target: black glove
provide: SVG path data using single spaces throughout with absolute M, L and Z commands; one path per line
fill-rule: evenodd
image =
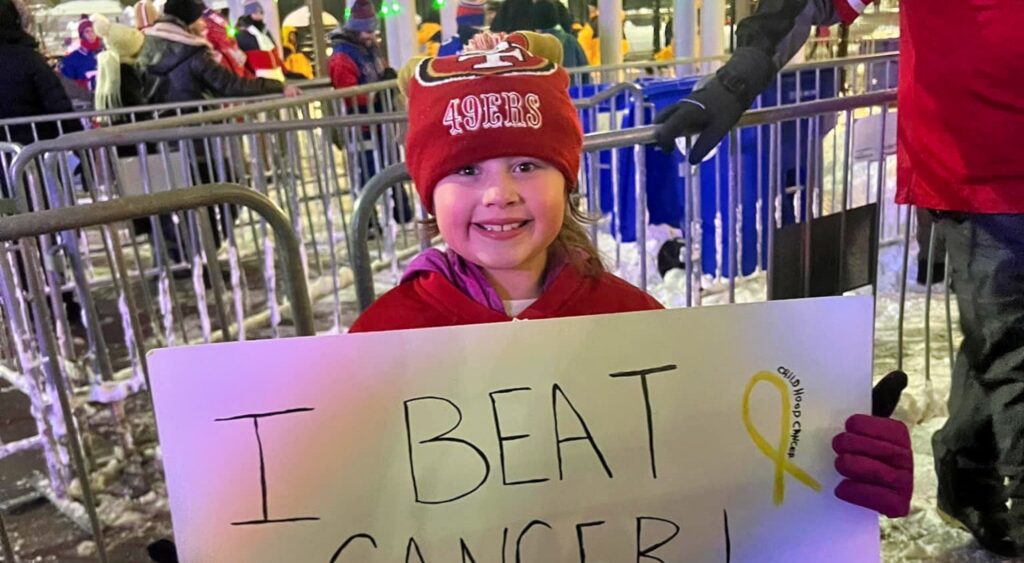
M 887 418 L 891 416 L 895 409 L 898 403 L 902 392 L 906 387 L 908 383 L 908 377 L 903 371 L 895 370 L 885 376 L 873 387 L 872 394 L 872 415 Z
M 392 80 L 397 79 L 398 75 L 395 69 L 390 67 L 386 67 L 381 74 L 381 81 Z
M 687 157 L 691 164 L 699 164 L 733 127 L 759 94 L 772 80 L 777 69 L 773 61 L 762 52 L 751 48 L 739 48 L 726 65 L 696 88 L 689 97 L 663 110 L 655 117 L 656 129 L 656 143 L 666 154 L 676 150 L 675 138 L 699 134 Z

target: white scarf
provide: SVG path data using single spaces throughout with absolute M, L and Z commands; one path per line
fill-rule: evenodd
M 202 46 L 212 50 L 212 46 L 208 41 L 189 32 L 178 25 L 168 22 L 158 22 L 152 26 L 143 30 L 143 33 L 149 36 L 157 37 L 175 42 L 193 46 Z

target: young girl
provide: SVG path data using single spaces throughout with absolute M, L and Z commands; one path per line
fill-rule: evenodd
M 422 201 L 447 244 L 449 250 L 428 249 L 412 261 L 399 286 L 386 293 L 359 317 L 350 332 L 380 331 L 662 309 L 661 305 L 646 293 L 607 272 L 581 224 L 582 216 L 572 201 L 582 147 L 581 127 L 568 93 L 568 75 L 555 61 L 561 61 L 561 47 L 556 39 L 529 33 L 514 33 L 489 51 L 411 61 L 398 79 L 409 100 L 409 129 L 406 142 L 407 164 Z M 836 468 L 846 478 L 835 491 L 840 498 L 893 517 L 907 515 L 912 490 L 913 460 L 907 428 L 900 422 L 874 416 L 854 415 L 832 444 L 837 453 Z M 881 393 L 897 399 L 902 386 L 879 385 Z

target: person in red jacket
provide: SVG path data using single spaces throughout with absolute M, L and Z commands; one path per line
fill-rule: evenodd
M 388 67 L 380 48 L 380 43 L 377 33 L 379 25 L 379 16 L 371 0 L 356 0 L 346 21 L 329 35 L 332 45 L 332 54 L 329 61 L 329 71 L 333 87 L 337 89 L 369 84 L 395 78 L 394 70 Z M 366 96 L 360 96 L 357 103 L 364 107 L 367 103 Z
M 245 65 L 249 71 L 258 77 L 284 82 L 283 62 L 276 44 L 265 22 L 265 15 L 264 10 L 259 0 L 248 0 L 243 6 L 243 14 L 236 23 L 237 34 L 235 38 L 237 45 L 244 53 L 246 57 Z
M 329 35 L 332 45 L 332 52 L 329 62 L 329 72 L 333 87 L 339 89 L 361 86 L 395 79 L 396 71 L 388 66 L 381 51 L 378 34 L 379 16 L 371 0 L 356 0 L 353 4 L 347 20 Z M 380 125 L 368 125 L 361 128 L 359 146 L 341 146 L 340 139 L 336 142 L 340 149 L 352 151 L 349 165 L 355 167 L 359 184 L 356 188 L 356 192 L 377 173 L 379 158 L 385 151 L 385 127 Z M 379 92 L 373 95 L 361 94 L 344 99 L 349 112 L 361 114 L 386 112 L 394 109 L 384 107 L 386 96 Z M 404 190 L 397 189 L 392 191 L 393 202 L 392 215 L 395 220 L 405 225 L 414 219 L 412 205 Z M 374 230 L 380 230 L 375 217 Z
M 558 63 L 562 51 L 555 37 L 525 32 L 511 34 L 489 51 L 469 51 L 457 56 L 412 60 L 399 75 L 399 83 L 409 102 L 409 126 L 406 142 L 406 162 L 422 202 L 448 246 L 448 250 L 429 249 L 413 259 L 400 284 L 377 300 L 355 321 L 350 333 L 504 322 L 663 309 L 655 299 L 606 271 L 586 231 L 574 197 L 582 145 L 582 129 L 568 92 L 568 75 Z M 902 423 L 877 416 L 854 415 L 834 441 L 837 470 L 847 478 L 834 491 L 837 497 L 890 516 L 906 515 L 912 493 L 913 460 L 908 431 Z M 878 388 L 892 409 L 902 388 L 898 377 L 888 377 Z
M 1021 156 L 1021 137 L 1024 133 L 1024 43 L 1020 39 L 1020 22 L 1024 21 L 1024 2 L 1009 0 L 965 0 L 954 2 L 904 1 L 900 3 L 901 43 L 899 94 L 897 203 L 911 204 L 928 211 L 949 254 L 946 264 L 958 301 L 963 339 L 953 371 L 948 420 L 933 438 L 940 511 L 970 531 L 983 547 L 1002 556 L 1024 555 L 1024 235 L 1024 160 Z M 722 69 L 686 99 L 658 115 L 658 145 L 672 151 L 676 137 L 699 135 L 688 159 L 695 164 L 714 148 L 786 61 L 801 47 L 812 26 L 854 21 L 866 6 L 859 0 L 761 0 L 755 13 L 737 26 L 737 49 Z
M 202 18 L 206 25 L 205 32 L 205 37 L 212 46 L 219 63 L 236 75 L 241 77 L 252 78 L 256 76 L 246 65 L 247 61 L 246 53 L 240 49 L 234 37 L 229 33 L 230 24 L 227 19 L 218 12 L 207 7 L 203 13 Z

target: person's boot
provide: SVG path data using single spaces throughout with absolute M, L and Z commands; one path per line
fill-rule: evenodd
M 936 459 L 936 470 L 938 478 L 938 497 L 937 501 L 939 514 L 950 524 L 962 528 L 971 533 L 981 546 L 991 553 L 1005 557 L 1013 557 L 1018 552 L 1010 538 L 1010 520 L 1004 480 L 994 469 L 960 468 L 954 453 Z
M 659 274 L 664 278 L 670 269 L 685 269 L 685 263 L 682 257 L 682 253 L 685 248 L 685 242 L 682 238 L 676 237 L 665 241 L 659 250 L 657 258 L 657 263 Z
M 66 319 L 72 327 L 80 327 L 84 328 L 84 324 L 82 314 L 82 306 L 77 302 L 75 292 L 62 292 L 62 300 L 64 307 Z

